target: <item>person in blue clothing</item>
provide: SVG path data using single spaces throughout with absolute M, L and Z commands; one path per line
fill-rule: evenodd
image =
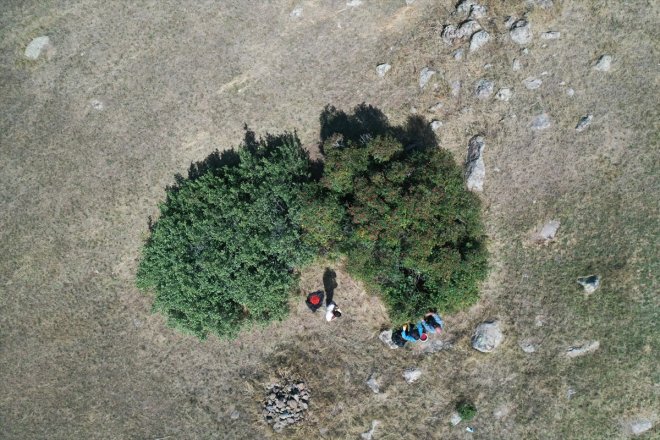
M 428 337 L 421 322 L 419 322 L 413 326 L 409 324 L 404 325 L 402 329 L 401 336 L 404 340 L 409 342 L 426 341 Z
M 422 327 L 423 325 L 424 330 L 431 334 L 438 333 L 444 329 L 444 322 L 438 314 L 434 312 L 430 312 L 425 315 L 423 320 L 421 322 Z

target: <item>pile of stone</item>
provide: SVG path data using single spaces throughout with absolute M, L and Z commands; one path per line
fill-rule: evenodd
M 263 404 L 263 415 L 267 423 L 272 426 L 275 431 L 280 431 L 287 426 L 300 422 L 304 419 L 304 414 L 308 407 L 309 401 L 309 392 L 306 387 L 304 382 L 298 382 L 285 385 L 274 384 L 269 387 L 267 391 L 267 396 Z

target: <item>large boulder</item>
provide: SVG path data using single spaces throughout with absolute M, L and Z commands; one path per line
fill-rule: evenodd
M 472 347 L 477 350 L 486 353 L 491 352 L 499 346 L 505 339 L 500 327 L 499 321 L 493 321 L 491 322 L 484 322 L 477 327 L 473 336 L 472 337 Z
M 483 136 L 478 135 L 471 138 L 468 144 L 468 151 L 466 163 L 466 177 L 467 189 L 471 191 L 483 191 L 483 184 L 485 177 L 485 166 L 482 155 L 483 150 L 485 146 L 485 142 Z

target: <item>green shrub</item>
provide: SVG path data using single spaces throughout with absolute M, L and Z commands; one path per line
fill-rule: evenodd
M 470 421 L 476 416 L 477 410 L 475 406 L 471 403 L 466 401 L 460 401 L 456 406 L 456 410 L 463 421 Z
M 325 156 L 325 173 L 320 183 L 345 206 L 347 218 L 340 221 L 347 236 L 340 245 L 348 257 L 348 269 L 382 295 L 389 309 L 390 317 L 396 325 L 417 319 L 432 307 L 447 313 L 474 303 L 478 294 L 478 283 L 484 279 L 486 272 L 486 252 L 478 198 L 466 190 L 461 169 L 455 163 L 447 151 L 428 144 L 430 139 L 426 130 L 417 135 L 414 130 L 425 130 L 426 125 L 412 119 L 406 127 L 389 127 L 385 118 L 370 107 L 360 106 L 352 117 L 328 108 L 321 121 L 338 133 L 332 137 L 327 129 L 323 149 Z M 420 139 L 425 140 L 426 144 L 414 143 Z
M 210 332 L 222 337 L 233 337 L 244 326 L 283 318 L 287 312 L 288 295 L 297 283 L 294 270 L 313 258 L 319 245 L 330 246 L 337 237 L 336 229 L 311 228 L 308 239 L 302 240 L 303 224 L 311 224 L 308 199 L 319 190 L 312 178 L 309 158 L 295 135 L 268 136 L 265 140 L 256 140 L 253 133 L 247 132 L 244 146 L 236 152 L 215 153 L 202 163 L 191 166 L 188 179 L 178 176 L 176 185 L 167 189 L 166 201 L 160 206 L 160 217 L 151 229 L 151 235 L 144 247 L 137 274 L 138 286 L 155 292 L 154 309 L 166 315 L 170 325 L 203 338 Z

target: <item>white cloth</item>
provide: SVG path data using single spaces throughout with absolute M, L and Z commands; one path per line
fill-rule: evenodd
M 329 303 L 326 308 L 326 313 L 325 317 L 328 322 L 329 322 L 334 319 L 334 315 L 333 312 L 336 306 L 337 305 L 333 302 Z

